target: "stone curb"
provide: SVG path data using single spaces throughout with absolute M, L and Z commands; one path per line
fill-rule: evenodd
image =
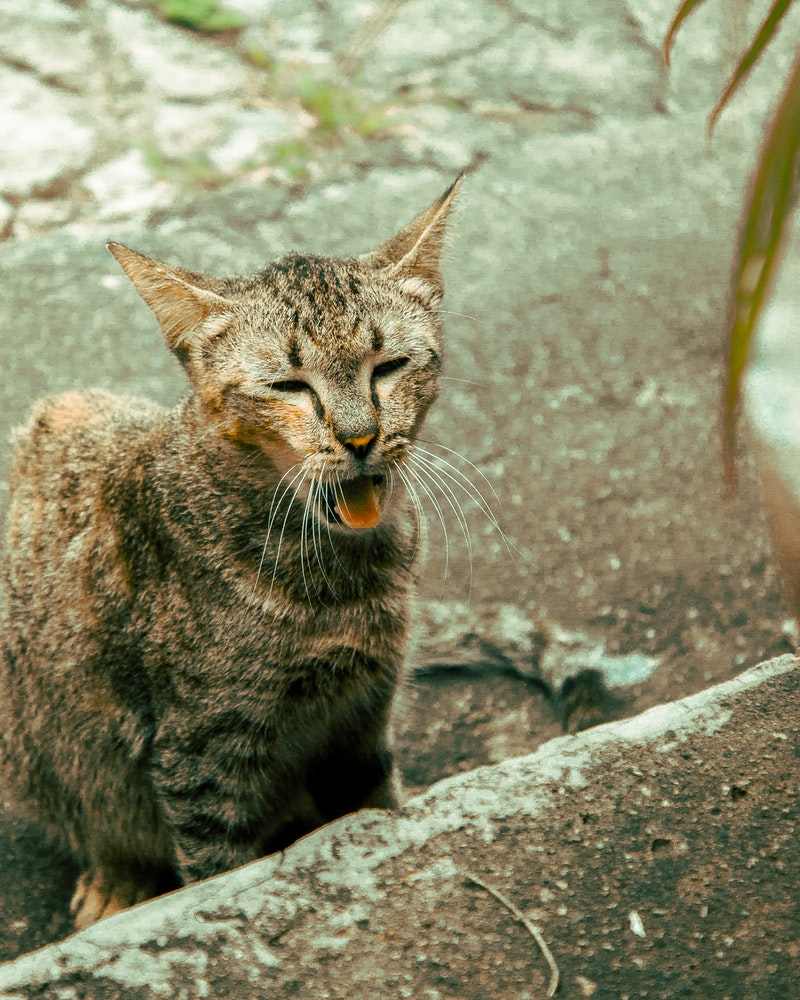
M 443 835 L 466 829 L 489 845 L 499 822 L 515 815 L 552 823 L 552 789 L 583 788 L 592 772 L 602 769 L 609 753 L 623 747 L 626 762 L 654 749 L 666 757 L 693 735 L 713 736 L 737 716 L 758 689 L 796 669 L 793 658 L 786 656 L 758 665 L 734 679 L 687 698 L 650 709 L 639 716 L 547 742 L 533 754 L 443 780 L 394 815 L 369 810 L 346 817 L 306 837 L 288 851 L 142 905 L 92 926 L 83 932 L 0 967 L 0 996 L 12 1000 L 29 996 L 28 987 L 50 988 L 61 999 L 96 995 L 87 987 L 93 982 L 118 985 L 123 989 L 145 989 L 136 996 L 208 995 L 204 982 L 205 952 L 221 950 L 262 978 L 285 961 L 273 945 L 281 936 L 280 928 L 291 928 L 302 913 L 313 913 L 314 940 L 318 949 L 345 947 L 349 932 L 368 919 L 371 908 L 384 892 L 381 870 L 395 858 Z M 444 855 L 417 878 L 434 880 L 457 873 L 452 859 Z M 188 972 L 193 991 L 179 994 L 176 983 L 185 983 Z M 83 984 L 79 993 L 70 985 L 77 976 Z

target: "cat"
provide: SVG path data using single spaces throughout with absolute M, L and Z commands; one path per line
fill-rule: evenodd
M 70 906 L 78 929 L 169 888 L 207 878 L 285 847 L 303 834 L 359 807 L 394 808 L 399 794 L 387 732 L 390 707 L 403 666 L 420 537 L 419 500 L 413 470 L 414 440 L 439 390 L 442 346 L 440 257 L 451 207 L 462 177 L 423 213 L 373 253 L 342 259 L 289 253 L 250 278 L 215 278 L 166 265 L 115 243 L 108 248 L 157 318 L 167 345 L 188 375 L 190 394 L 173 410 L 94 389 L 38 401 L 26 426 L 16 429 L 5 564 L 6 605 L 0 623 L 0 718 L 4 767 L 9 781 L 74 855 L 82 871 Z

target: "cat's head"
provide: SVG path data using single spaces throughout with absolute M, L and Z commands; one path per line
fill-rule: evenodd
M 207 415 L 219 434 L 243 448 L 264 454 L 282 478 L 282 487 L 327 525 L 362 529 L 375 527 L 388 511 L 392 494 L 402 491 L 404 458 L 439 388 L 441 361 L 441 324 L 438 308 L 444 291 L 439 266 L 448 217 L 461 177 L 433 205 L 375 251 L 356 258 L 339 259 L 291 254 L 273 263 L 251 278 L 218 279 L 168 266 L 114 243 L 108 247 L 159 321 L 168 346 L 180 360 Z

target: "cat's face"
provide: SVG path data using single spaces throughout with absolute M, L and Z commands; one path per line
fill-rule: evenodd
M 265 456 L 280 478 L 279 486 L 329 529 L 361 530 L 375 527 L 390 514 L 393 498 L 403 493 L 406 477 L 402 464 L 440 385 L 441 334 L 438 307 L 443 292 L 438 266 L 445 221 L 457 184 L 422 216 L 373 254 L 350 259 L 289 255 L 250 279 L 216 280 L 170 268 L 115 245 L 111 249 L 161 322 L 168 344 L 181 360 L 216 429 L 229 440 Z
M 191 355 L 188 365 L 194 383 L 224 436 L 262 450 L 300 500 L 328 524 L 355 528 L 374 527 L 379 521 L 388 498 L 403 483 L 397 469 L 438 391 L 440 370 L 440 325 L 434 297 L 421 299 L 416 289 L 411 295 L 402 281 L 366 261 L 291 256 L 275 264 L 247 284 L 240 283 L 225 296 L 232 305 L 223 332 L 209 339 L 203 351 Z

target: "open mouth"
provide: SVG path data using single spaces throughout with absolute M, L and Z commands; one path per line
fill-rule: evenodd
M 327 484 L 325 488 L 325 512 L 329 521 L 335 524 L 341 524 L 353 529 L 363 529 L 377 526 L 381 516 L 381 502 L 385 480 L 382 474 L 360 476 Z

